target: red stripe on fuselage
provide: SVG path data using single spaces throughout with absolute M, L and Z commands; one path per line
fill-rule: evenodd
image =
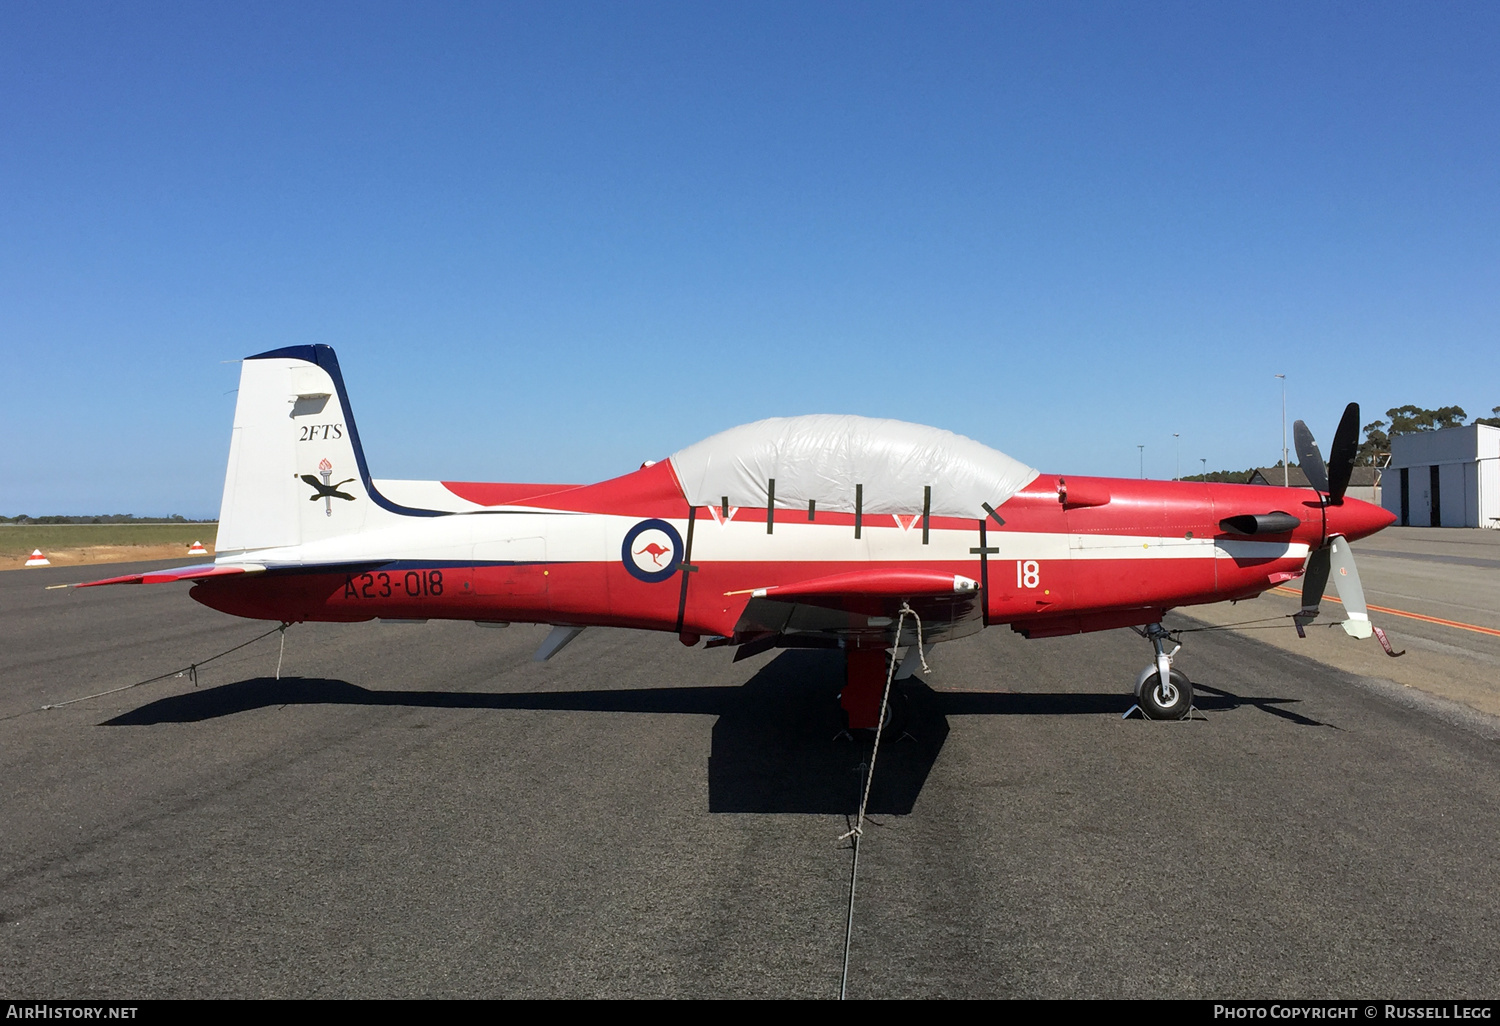
M 528 499 L 524 504 L 534 508 L 589 513 L 635 516 L 645 518 L 684 519 L 688 513 L 683 491 L 669 461 L 663 461 L 622 476 L 592 485 L 580 486 Z
M 524 500 L 580 487 L 574 484 L 502 483 L 462 482 L 445 482 L 441 484 L 459 498 L 484 506 L 499 506 L 519 503 Z

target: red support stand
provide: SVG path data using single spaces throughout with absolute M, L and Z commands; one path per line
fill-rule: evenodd
M 888 672 L 886 652 L 882 649 L 847 649 L 845 655 L 845 674 L 846 684 L 840 695 L 840 704 L 847 713 L 849 729 L 875 729 L 879 723 L 880 710 Z

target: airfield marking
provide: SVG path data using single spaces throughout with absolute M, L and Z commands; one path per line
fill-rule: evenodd
M 1421 621 L 1493 636 L 1500 637 L 1500 629 L 1490 628 L 1376 605 L 1368 603 L 1367 608 L 1372 611 L 1409 618 Z M 1278 587 L 1272 590 L 1299 597 L 1302 592 L 1283 587 Z M 1343 603 L 1336 596 L 1324 595 L 1323 600 Z

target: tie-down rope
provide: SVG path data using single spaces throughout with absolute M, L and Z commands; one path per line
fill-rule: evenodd
M 931 672 L 925 660 L 921 621 L 919 615 L 904 601 L 894 641 L 871 755 L 865 777 L 863 792 L 854 828 L 839 837 L 838 841 L 851 840 L 853 850 L 841 985 L 840 1001 L 846 998 L 859 854 L 859 841 L 862 836 L 875 765 L 885 722 L 890 693 L 899 656 L 901 632 L 908 614 L 915 620 L 917 629 L 917 652 L 924 672 Z
M 179 669 L 170 671 L 148 679 L 100 692 L 60 702 L 43 705 L 39 710 L 27 710 L 1 719 L 10 719 L 36 711 L 46 711 L 106 696 L 173 677 L 188 676 L 195 687 L 197 686 L 197 672 L 200 667 L 241 649 L 278 632 L 282 634 L 276 674 L 278 680 L 284 654 L 285 633 L 291 622 L 282 622 L 277 627 L 224 651 Z

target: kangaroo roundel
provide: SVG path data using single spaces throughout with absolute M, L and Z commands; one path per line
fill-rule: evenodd
M 680 534 L 669 522 L 659 519 L 648 519 L 638 523 L 627 532 L 623 543 L 621 556 L 624 567 L 633 576 L 646 583 L 664 582 L 673 576 L 683 560 L 684 548 Z

